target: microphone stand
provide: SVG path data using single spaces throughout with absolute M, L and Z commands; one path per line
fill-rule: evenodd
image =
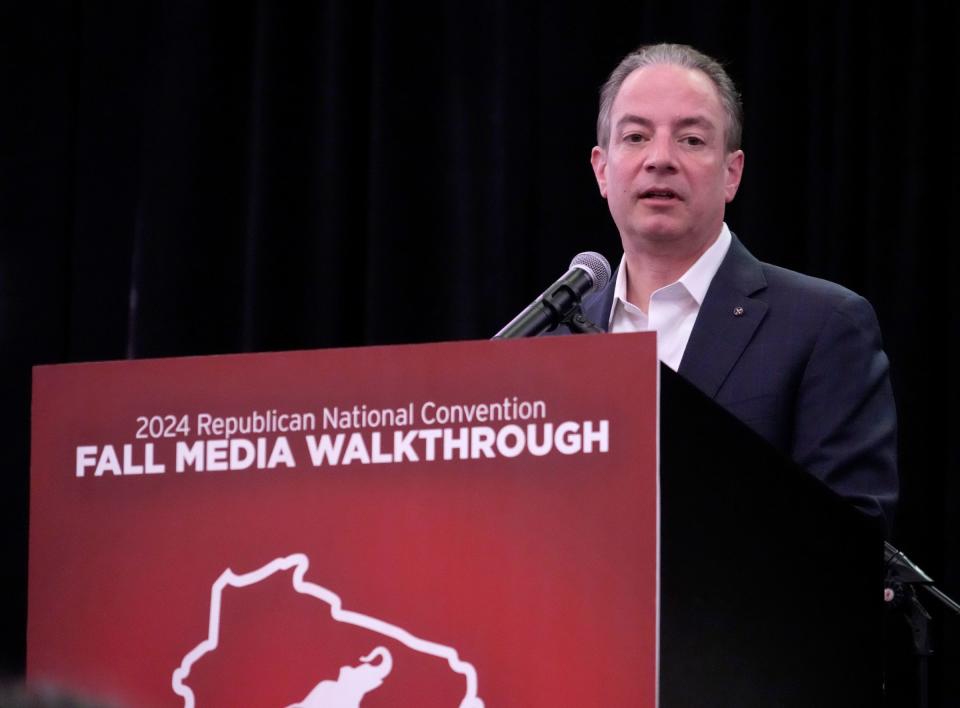
M 578 304 L 561 320 L 561 324 L 566 325 L 573 334 L 597 334 L 604 333 L 604 330 L 585 317 L 582 312 L 580 305 Z
M 933 653 L 930 632 L 931 616 L 918 598 L 916 588 L 921 588 L 955 613 L 960 616 L 960 605 L 934 586 L 931 578 L 890 543 L 885 542 L 885 556 L 886 572 L 884 586 L 884 600 L 891 609 L 903 608 L 906 621 L 911 631 L 914 654 L 917 658 L 919 708 L 929 708 L 929 684 L 928 680 L 929 658 Z

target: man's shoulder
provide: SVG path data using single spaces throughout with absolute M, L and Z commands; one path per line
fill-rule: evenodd
M 837 303 L 853 299 L 864 299 L 858 293 L 838 283 L 761 261 L 760 265 L 770 288 L 777 293 L 790 294 L 802 294 L 829 302 Z
M 753 296 L 773 304 L 787 304 L 808 309 L 872 309 L 865 298 L 851 289 L 836 282 L 758 260 L 740 243 L 735 240 L 735 245 L 731 250 L 731 257 L 740 261 L 735 272 L 750 272 L 751 267 L 756 271 L 755 281 L 764 283 Z

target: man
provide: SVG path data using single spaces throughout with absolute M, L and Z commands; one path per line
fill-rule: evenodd
M 659 44 L 644 47 L 624 58 L 602 88 L 597 143 L 590 158 L 600 191 L 620 232 L 624 253 L 615 280 L 583 306 L 586 317 L 612 332 L 657 330 L 659 358 L 822 481 L 863 510 L 890 525 L 898 494 L 896 463 L 896 417 L 888 369 L 875 314 L 865 299 L 835 284 L 758 262 L 729 230 L 723 220 L 725 207 L 735 197 L 745 165 L 740 145 L 742 107 L 733 82 L 717 62 L 686 45 Z

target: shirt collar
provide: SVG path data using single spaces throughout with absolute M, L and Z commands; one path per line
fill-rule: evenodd
M 724 222 L 720 233 L 712 245 L 690 267 L 676 282 L 682 285 L 700 307 L 711 282 L 719 268 L 730 246 L 732 239 L 728 226 Z M 627 279 L 625 254 L 621 259 L 617 273 L 614 292 L 614 305 L 611 309 L 610 318 L 611 324 L 617 304 L 624 306 L 631 305 L 626 298 Z M 675 284 L 669 284 L 666 289 Z
M 702 304 L 708 289 L 726 254 L 732 241 L 730 232 L 725 222 L 717 239 L 686 272 L 680 277 L 678 282 L 682 283 L 690 294 L 696 301 L 698 306 Z

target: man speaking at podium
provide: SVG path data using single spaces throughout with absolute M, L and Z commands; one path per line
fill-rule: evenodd
M 643 47 L 626 57 L 611 74 L 601 92 L 597 140 L 590 159 L 600 191 L 620 232 L 624 254 L 615 278 L 584 304 L 584 316 L 611 332 L 658 331 L 658 358 L 838 493 L 889 527 L 897 500 L 896 417 L 888 366 L 875 313 L 867 300 L 838 285 L 757 261 L 724 224 L 725 205 L 734 199 L 745 166 L 741 145 L 742 105 L 732 80 L 716 61 L 685 45 L 660 44 Z

